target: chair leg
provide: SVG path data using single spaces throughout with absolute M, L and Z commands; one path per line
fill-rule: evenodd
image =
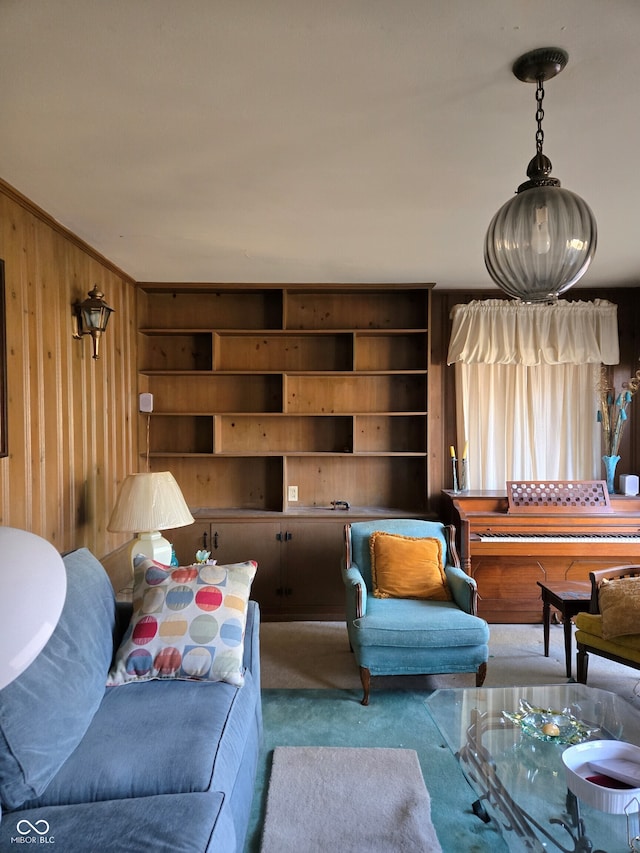
M 483 662 L 478 669 L 476 673 L 476 687 L 481 687 L 485 681 L 487 670 L 487 663 Z
M 367 706 L 369 703 L 370 685 L 371 677 L 369 669 L 361 666 L 360 668 L 360 675 L 364 693 L 361 703 L 362 705 Z
M 577 649 L 577 672 L 576 676 L 578 683 L 587 684 L 588 664 L 588 654 L 585 647 L 578 644 Z

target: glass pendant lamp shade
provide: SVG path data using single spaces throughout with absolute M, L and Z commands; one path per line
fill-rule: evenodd
M 513 73 L 522 82 L 536 83 L 536 153 L 527 166 L 528 180 L 518 187 L 516 195 L 501 207 L 492 219 L 485 237 L 484 257 L 487 270 L 497 285 L 509 295 L 526 302 L 554 301 L 580 279 L 588 269 L 596 250 L 597 230 L 594 215 L 586 202 L 576 194 L 561 187 L 560 181 L 551 175 L 552 163 L 543 153 L 543 117 L 544 81 L 558 75 L 567 64 L 568 54 L 560 48 L 540 48 L 523 55 L 514 63 Z
M 510 296 L 529 302 L 552 301 L 576 283 L 588 269 L 596 249 L 597 229 L 593 213 L 584 200 L 574 193 L 558 186 L 534 186 L 520 192 L 501 207 L 491 221 L 485 238 L 485 264 L 492 279 Z

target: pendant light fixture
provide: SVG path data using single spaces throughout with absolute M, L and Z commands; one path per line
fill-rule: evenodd
M 540 48 L 524 54 L 513 65 L 513 73 L 521 82 L 536 83 L 536 153 L 527 168 L 528 180 L 519 186 L 515 196 L 501 207 L 491 221 L 485 239 L 485 263 L 490 276 L 500 288 L 510 296 L 526 302 L 553 302 L 580 279 L 587 270 L 595 253 L 597 236 L 596 223 L 592 212 L 584 200 L 574 193 L 562 188 L 559 180 L 551 176 L 552 163 L 543 153 L 544 134 L 542 130 L 544 83 L 562 71 L 567 64 L 568 54 L 560 48 Z

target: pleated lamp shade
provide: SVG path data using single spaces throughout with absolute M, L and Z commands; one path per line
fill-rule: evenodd
M 131 561 L 138 554 L 142 554 L 168 566 L 171 561 L 171 545 L 158 531 L 190 525 L 194 521 L 180 489 L 171 471 L 131 474 L 123 483 L 107 527 L 110 532 L 129 532 L 138 534 L 131 547 Z
M 66 595 L 66 570 L 61 556 L 51 544 L 39 536 L 23 530 L 7 527 L 0 527 L 0 689 L 10 683 L 26 669 L 44 647 L 59 621 Z

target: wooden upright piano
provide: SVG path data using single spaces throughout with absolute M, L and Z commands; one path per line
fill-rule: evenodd
M 594 505 L 586 505 L 580 501 L 557 505 L 554 501 L 520 507 L 513 504 L 512 483 L 508 483 L 505 491 L 443 491 L 443 520 L 456 526 L 456 541 L 462 567 L 478 584 L 478 614 L 491 623 L 531 623 L 543 621 L 538 581 L 554 582 L 587 580 L 590 571 L 628 563 L 640 563 L 640 497 L 612 495 Z

